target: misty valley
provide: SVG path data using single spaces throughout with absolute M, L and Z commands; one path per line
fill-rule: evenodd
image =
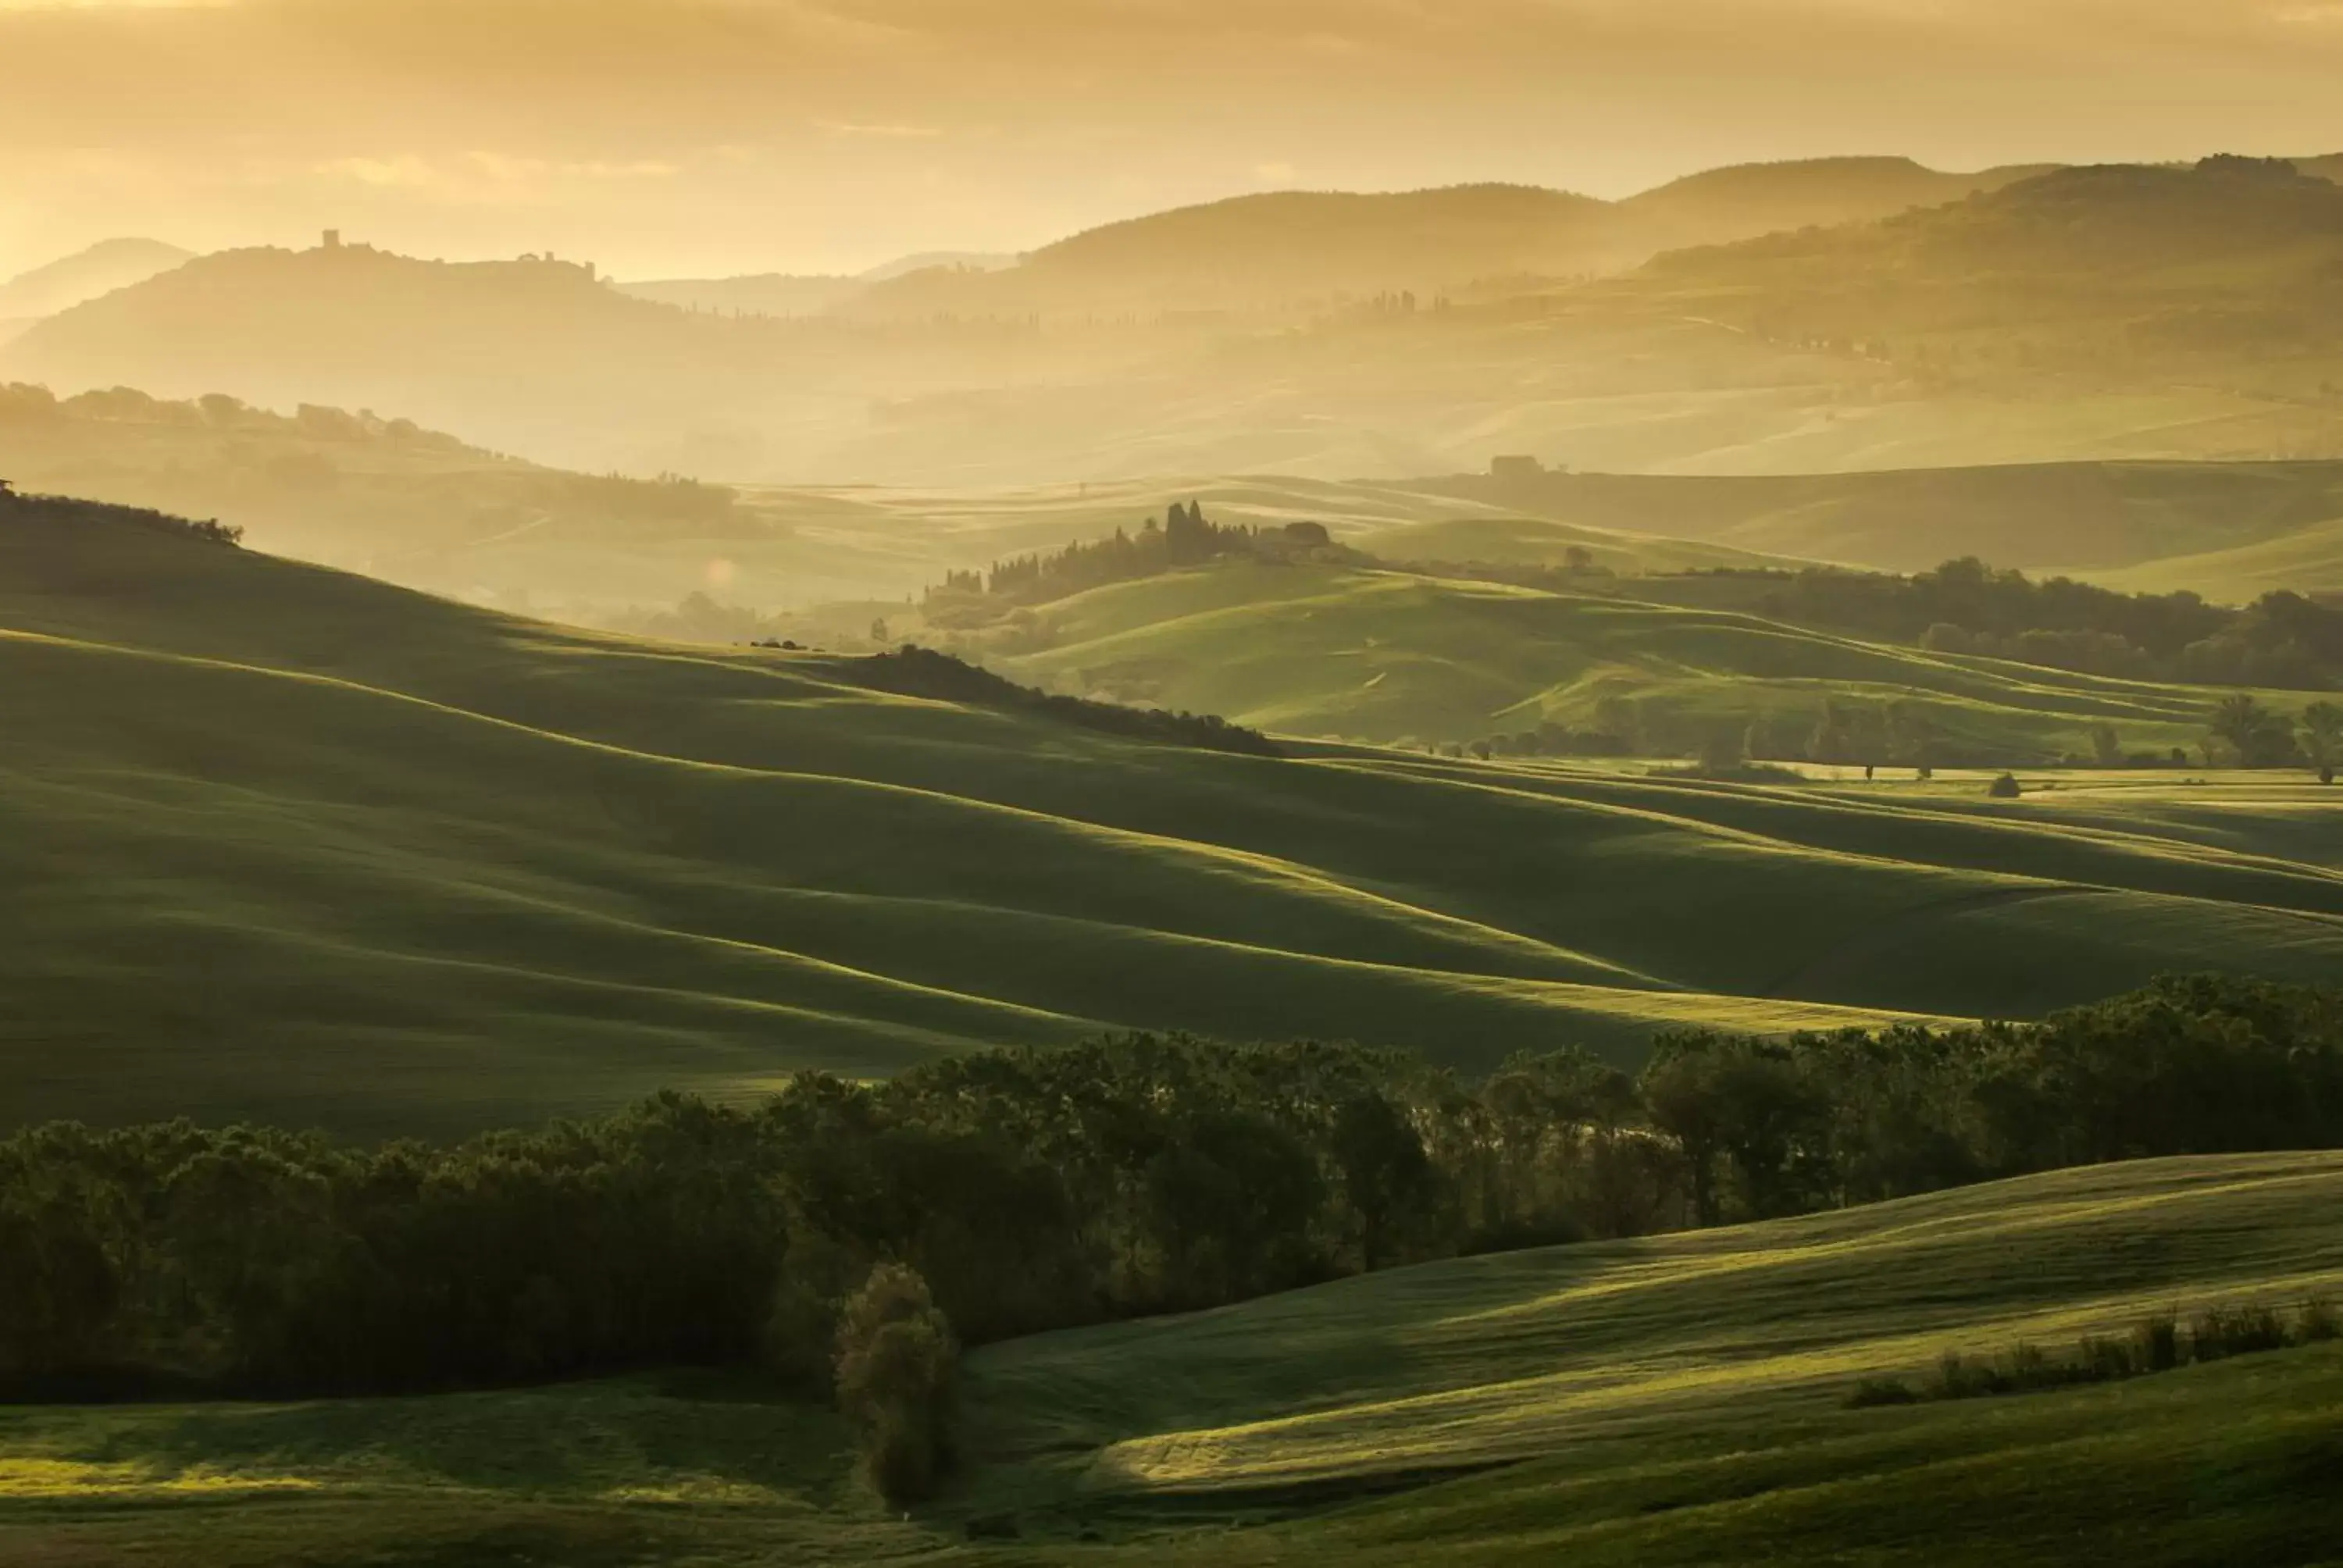
M 131 157 L 41 93 L 4 106 L 0 367 L 0 1564 L 951 1563 L 2322 1564 L 2343 1514 L 2343 156 L 2102 156 L 2080 135 L 1958 174 L 1904 156 L 1767 156 L 1565 191 L 1472 144 L 1438 142 L 1326 190 L 1273 161 L 1194 200 L 1151 200 L 1117 150 L 1164 145 L 1152 91 L 1085 54 L 1110 7 L 981 5 L 1033 50 L 1005 64 L 920 7 L 640 5 L 585 7 L 510 83 L 610 82 L 605 146 L 277 158 L 268 130 L 199 149 L 193 193 L 108 208 Z M 0 44 L 127 93 L 149 52 L 266 63 L 287 128 L 321 80 L 488 137 L 478 72 L 531 26 L 502 1 L 441 35 L 367 6 L 0 5 Z M 1160 9 L 1221 39 L 1212 69 L 1150 32 L 1200 147 L 1216 90 L 1369 80 L 1397 18 L 1250 19 L 1195 1 Z M 957 47 L 967 74 L 926 118 L 823 110 L 783 229 L 730 184 L 772 156 L 738 90 L 837 51 L 825 82 L 917 80 Z M 949 170 L 964 139 L 1043 199 L 1077 165 L 1120 205 L 1012 247 Z M 1523 60 L 1658 46 L 1574 5 L 1522 10 Z M 1084 130 L 940 124 L 1031 82 L 1117 107 Z M 1513 102 L 1478 0 L 1423 70 Z M 1860 63 L 1891 24 L 1825 7 L 1814 33 Z M 1382 136 L 1296 86 L 1289 112 L 1367 149 Z

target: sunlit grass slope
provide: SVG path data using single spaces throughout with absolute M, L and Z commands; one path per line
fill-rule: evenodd
M 847 1433 L 833 1412 L 725 1375 L 636 1380 L 540 1391 L 301 1403 L 0 1410 L 0 1563 L 168 1563 L 225 1568 L 334 1563 L 462 1565 L 530 1563 L 588 1565 L 687 1562 L 880 1563 L 933 1549 L 932 1536 L 890 1520 L 855 1494 Z
M 2216 601 L 2249 602 L 2268 592 L 2283 590 L 2326 595 L 2343 593 L 2343 515 L 2278 537 L 2226 549 L 2167 558 L 2100 577 L 2110 586 L 2138 592 L 2193 591 Z
M 2177 967 L 2330 976 L 2343 959 L 2343 876 L 2288 855 L 2307 791 L 2247 793 L 2228 841 L 2103 803 L 2090 824 L 1976 800 L 1695 786 L 1569 770 L 1483 769 L 1340 747 L 1280 760 L 1140 745 L 1005 712 L 873 695 L 842 661 L 747 649 L 692 650 L 565 631 L 423 598 L 362 579 L 128 527 L 70 528 L 16 508 L 0 532 L 0 875 L 11 891 L 0 965 L 0 1083 L 8 1118 L 253 1117 L 370 1130 L 445 1131 L 612 1104 L 662 1086 L 747 1092 L 803 1066 L 870 1074 L 990 1042 L 1061 1040 L 1108 1027 L 1182 1028 L 1238 1039 L 1312 1035 L 1400 1045 L 1466 1068 L 1578 1041 L 1634 1061 L 1657 1026 L 1705 1020 L 1775 1030 L 1897 1011 L 2018 1014 L 2109 993 Z
M 1813 564 L 1792 558 L 1765 555 L 1704 541 L 1634 533 L 1543 519 L 1498 515 L 1458 517 L 1376 530 L 1349 541 L 1364 552 L 1393 562 L 1446 562 L 1560 568 L 1571 563 L 1574 550 L 1582 552 L 1599 568 L 1624 576 L 1719 568 L 1795 568 Z
M 1499 483 L 1480 476 L 1423 480 L 1407 487 L 1580 527 L 1644 534 L 1896 571 L 1916 571 L 1968 554 L 2031 572 L 2058 568 L 2113 582 L 2152 572 L 2161 560 L 2263 546 L 2282 550 L 2285 539 L 2343 515 L 2343 466 L 2330 461 L 2036 461 L 1998 459 L 1961 466 L 1849 464 L 1879 471 L 1789 473 L 1553 473 L 1527 482 Z M 2003 414 L 2048 427 L 2073 417 L 2077 389 L 2056 385 L 2012 404 Z M 2182 581 L 2217 600 L 2237 588 L 2217 578 L 2205 585 Z
M 1843 1407 L 1857 1377 L 1922 1372 L 1945 1350 L 1993 1354 L 2228 1302 L 2286 1307 L 2343 1284 L 2343 1155 L 2186 1159 L 2069 1171 L 1857 1211 L 1695 1234 L 1516 1253 L 1399 1270 L 1196 1316 L 1090 1329 L 985 1347 L 969 1361 L 963 1391 L 967 1469 L 940 1504 L 906 1518 L 880 1512 L 853 1480 L 839 1420 L 734 1372 L 417 1399 L 0 1410 L 0 1561 L 242 1568 L 288 1563 L 967 1563 L 993 1564 L 1620 1563 L 2303 1564 L 2331 1561 L 2343 1506 L 2330 1483 L 2343 1440 L 2343 1346 L 2313 1346 L 2058 1392 L 1867 1410 Z
M 1662 1565 L 1865 1563 L 1912 1568 L 2193 1568 L 2207 1564 L 2331 1565 L 2343 1510 L 2330 1482 L 2343 1433 L 2343 1352 L 2332 1344 L 2201 1366 L 2127 1384 L 1896 1410 L 1742 1411 L 1573 1445 L 1541 1459 L 1265 1530 L 1242 1528 L 1249 1512 L 1213 1498 L 1171 1531 L 1144 1525 L 1118 1550 L 1076 1547 L 1020 1554 L 1018 1562 L 1238 1565 L 1332 1561 L 1388 1567 L 1430 1562 L 1484 1568 L 1557 1563 L 1643 1568 Z
M 1547 1456 L 1684 1443 L 1738 1422 L 1825 1422 L 1861 1376 L 1924 1373 L 1946 1349 L 1993 1356 L 2021 1342 L 2054 1346 L 2091 1332 L 2125 1332 L 2147 1314 L 2242 1300 L 2285 1306 L 2343 1285 L 2343 1157 L 2322 1153 L 2157 1161 L 2087 1169 L 1792 1221 L 1471 1259 L 1368 1276 L 1202 1314 L 1042 1336 L 981 1350 L 970 1362 L 970 1394 L 989 1464 L 971 1483 L 979 1503 L 1348 1486 Z
M 1042 647 L 998 660 L 1023 678 L 1223 714 L 1282 731 L 1377 740 L 1454 740 L 1531 729 L 1547 719 L 1592 729 L 1604 699 L 1633 699 L 1645 727 L 1678 747 L 1704 729 L 1735 735 L 1753 719 L 1776 720 L 1802 742 L 1827 697 L 1851 703 L 1909 702 L 1925 714 L 1945 749 L 2051 759 L 2090 752 L 2093 727 L 2109 723 L 2127 747 L 2163 749 L 2200 740 L 2214 694 L 2187 687 L 2108 678 L 1858 640 L 1734 613 L 1635 601 L 1632 581 L 1614 592 L 1577 594 L 1373 570 L 1255 566 L 1179 573 L 1108 587 L 1040 609 L 1041 629 L 1013 631 L 1001 648 Z

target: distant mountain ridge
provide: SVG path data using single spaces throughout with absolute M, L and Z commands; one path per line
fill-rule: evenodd
M 34 319 L 51 316 L 116 290 L 138 284 L 191 260 L 195 253 L 158 241 L 142 238 L 119 238 L 101 242 L 75 254 L 33 269 L 0 285 L 0 322 Z
M 993 271 L 1014 266 L 1021 258 L 1012 255 L 975 252 L 925 252 L 901 257 L 857 274 L 761 274 L 713 278 L 653 279 L 614 284 L 623 294 L 689 309 L 789 317 L 820 314 L 848 304 L 875 286 L 929 269 Z
M 1985 329 L 2022 339 L 2038 364 L 2113 367 L 2150 357 L 2247 352 L 2296 356 L 2317 345 L 2343 345 L 2343 188 L 2286 161 L 2217 156 L 2187 167 L 2116 165 L 2058 169 L 1958 203 L 1911 211 L 1875 224 L 1786 233 L 1661 256 L 1618 292 L 1715 313 L 1766 335 L 1906 346 L 1916 357 L 1959 351 L 1962 338 Z
M 1541 186 L 1483 183 L 1387 193 L 1292 190 L 1255 193 L 1138 216 L 1083 230 L 1020 257 L 948 253 L 914 256 L 856 276 L 764 276 L 623 284 L 635 296 L 694 308 L 783 316 L 839 312 L 879 316 L 1240 310 L 1292 306 L 1334 297 L 1410 292 L 1423 296 L 1512 277 L 1567 278 L 1625 271 L 1668 249 L 1725 243 L 1783 230 L 1867 221 L 1999 188 L 2056 166 L 2015 166 L 1966 174 L 1933 170 L 1909 158 L 1856 156 L 1738 166 L 1701 172 L 1616 203 Z
M 1685 176 L 1618 204 L 1684 245 L 1718 244 L 1782 231 L 1872 221 L 1913 208 L 1944 205 L 2053 171 L 2060 166 L 2046 164 L 2001 166 L 1970 174 L 1946 173 L 1927 167 L 1908 157 L 1837 157 L 1727 166 Z
M 1964 175 L 1934 171 L 1906 158 L 1850 157 L 1743 166 L 1694 175 L 1618 203 L 1538 186 L 1483 184 L 1388 193 L 1283 191 L 1249 195 L 1124 220 L 1079 233 L 1033 252 L 1018 266 L 972 277 L 920 274 L 859 297 L 852 308 L 870 313 L 923 314 L 948 307 L 980 312 L 1244 309 L 1332 297 L 1412 291 L 1421 296 L 1514 277 L 1567 278 L 1627 271 L 1663 251 L 1815 225 L 1866 221 L 1998 188 L 2038 171 L 2019 166 Z
M 263 406 L 325 405 L 410 410 L 432 425 L 455 425 L 508 447 L 635 407 L 631 378 L 646 365 L 687 365 L 701 375 L 717 324 L 617 292 L 584 266 L 548 259 L 467 263 L 426 262 L 358 245 L 299 250 L 260 248 L 220 252 L 38 323 L 2 351 L 9 376 L 73 388 L 125 385 L 172 398 L 226 390 Z
M 799 484 L 1021 485 L 1192 474 L 1284 473 L 1321 479 L 1450 472 L 1523 452 L 1614 472 L 1802 473 L 2096 458 L 2225 460 L 2343 457 L 2343 188 L 2283 162 L 2218 157 L 2201 165 L 1939 174 L 1902 159 L 1835 160 L 1715 171 L 1621 204 L 1516 185 L 1376 195 L 1266 193 L 1103 226 L 1039 249 L 1012 268 L 923 267 L 820 309 L 759 305 L 754 291 L 809 280 L 731 280 L 746 300 L 648 298 L 550 259 L 439 265 L 355 246 L 221 253 L 41 321 L 0 348 L 0 375 L 72 391 L 128 385 L 169 398 L 221 391 L 267 406 L 390 409 L 494 448 L 573 468 Z

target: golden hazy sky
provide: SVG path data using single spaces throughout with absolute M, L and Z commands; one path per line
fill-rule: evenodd
M 0 276 L 103 236 L 139 233 L 199 248 L 305 241 L 322 226 L 415 254 L 474 256 L 548 248 L 630 275 L 859 268 L 910 250 L 1027 248 L 1092 222 L 1279 185 L 1377 190 L 1498 178 L 1619 196 L 1704 166 L 1845 152 L 1903 152 L 1939 166 L 2343 150 L 2343 0 L 0 0 Z

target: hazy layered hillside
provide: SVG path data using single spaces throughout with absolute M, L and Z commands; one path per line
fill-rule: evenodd
M 617 285 L 625 294 L 656 302 L 716 313 L 788 317 L 822 314 L 848 305 L 879 286 L 910 274 L 932 269 L 991 271 L 1016 265 L 1018 256 L 970 253 L 926 253 L 910 256 L 854 275 L 805 275 L 767 274 L 716 278 L 628 281 Z
M 2075 459 L 2335 456 L 2343 375 L 2330 284 L 2343 193 L 2326 181 L 2256 164 L 1954 176 L 1863 161 L 1725 171 L 1623 205 L 1503 186 L 1377 196 L 1274 192 L 1076 235 L 1001 271 L 947 264 L 873 284 L 823 315 L 791 280 L 654 288 L 674 307 L 601 285 L 581 266 L 544 261 L 442 266 L 354 247 L 220 255 L 42 322 L 0 350 L 0 372 L 70 391 L 126 385 L 179 397 L 219 390 L 253 402 L 391 410 L 481 444 L 575 468 L 798 483 L 884 482 L 959 489 L 1196 473 L 1288 473 L 1329 479 L 1475 470 L 1506 451 L 1621 472 L 1791 473 Z M 1610 277 L 1663 246 L 1852 213 L 1879 219 L 1682 251 Z M 1978 195 L 1906 213 L 1968 178 Z
M 850 276 L 768 274 L 710 279 L 649 280 L 616 285 L 621 292 L 630 297 L 694 311 L 785 317 L 819 315 L 849 301 L 870 286 L 865 281 Z
M 1373 196 L 1278 192 L 1141 218 L 1071 237 L 1003 270 L 949 264 L 873 283 L 816 314 L 829 283 L 758 279 L 649 289 L 671 306 L 601 284 L 583 266 L 544 260 L 441 266 L 356 247 L 225 253 L 42 321 L 0 350 L 0 373 L 71 391 L 128 385 L 159 395 L 381 409 L 560 467 L 740 481 L 905 484 L 958 489 L 1198 473 L 1289 473 L 1330 479 L 1475 470 L 1506 452 L 1614 472 L 1790 473 L 2066 460 L 2338 456 L 2343 357 L 2332 270 L 2343 252 L 2343 188 L 2283 166 L 2217 159 L 2197 168 L 2113 168 L 1941 177 L 1890 159 L 1726 170 L 1621 205 L 1507 186 Z M 1732 237 L 1765 224 L 1766 236 L 1673 251 L 1622 275 L 1664 246 Z M 1866 220 L 1815 229 L 1787 226 L 1851 213 Z
M 152 239 L 126 238 L 104 241 L 78 253 L 29 271 L 0 284 L 0 323 L 45 317 L 120 288 L 127 287 L 183 265 L 194 256 L 192 252 Z
M 857 302 L 857 309 L 872 313 L 946 308 L 1092 312 L 1321 307 L 1343 297 L 1421 290 L 1425 307 L 1440 288 L 1512 276 L 1560 276 L 1615 270 L 1649 254 L 1610 203 L 1551 190 L 1491 186 L 1383 195 L 1293 192 L 1260 194 L 1131 220 L 1074 236 L 1034 253 L 1014 268 L 989 274 L 931 272 L 908 276 Z
M 1904 158 L 1837 158 L 1726 168 L 1688 177 L 1618 204 L 1533 186 L 1480 186 L 1383 195 L 1306 192 L 1266 193 L 1142 217 L 1086 232 L 1036 251 L 1017 266 L 990 276 L 927 275 L 858 298 L 855 310 L 911 313 L 937 309 L 1068 312 L 1320 309 L 1344 299 L 1413 293 L 1423 307 L 1443 292 L 1502 293 L 1509 283 L 1614 273 L 1677 246 L 1720 243 L 1813 225 L 1865 221 L 1998 187 L 2031 171 L 2012 169 L 1966 175 L 1939 173 Z
M 1944 205 L 2049 171 L 2052 166 L 2016 166 L 1969 174 L 1940 172 L 1903 157 L 1835 157 L 1797 162 L 1736 166 L 1688 176 L 1621 203 L 1661 243 L 1655 249 L 1720 244 L 1780 232 L 1872 221 L 1915 208 Z
M 1315 521 L 1342 538 L 1398 526 L 1515 516 L 1494 505 L 1387 486 L 1274 477 L 1066 485 L 998 492 L 951 492 L 849 487 L 735 488 L 676 480 L 637 480 L 548 468 L 473 447 L 407 421 L 312 404 L 278 414 L 220 395 L 174 402 L 121 387 L 59 398 L 42 387 L 0 386 L 0 475 L 25 490 L 67 494 L 221 520 L 245 529 L 255 547 L 447 595 L 595 625 L 670 611 L 695 594 L 722 613 L 676 634 L 730 642 L 765 635 L 756 618 L 828 606 L 820 642 L 863 638 L 874 617 L 910 630 L 906 604 L 947 573 L 1101 534 L 1191 498 L 1252 526 Z M 1692 548 L 1704 563 L 1741 558 L 1704 546 Z
M 687 375 L 714 375 L 713 324 L 607 288 L 583 266 L 539 260 L 446 265 L 352 246 L 303 251 L 245 250 L 221 253 L 39 324 L 6 349 L 7 367 L 65 389 L 126 385 L 173 398 L 225 391 L 265 405 L 319 404 L 392 409 L 508 447 L 565 447 L 628 407 L 648 413 L 666 393 L 629 385 L 653 362 Z
M 913 598 L 948 575 L 1128 529 L 1179 502 L 1198 501 L 1216 518 L 1262 528 L 1312 522 L 1388 561 L 1564 567 L 1577 549 L 1618 575 L 1824 560 L 1877 569 L 1917 570 L 1967 554 L 2032 572 L 2066 571 L 2129 588 L 2194 590 L 2219 602 L 2247 602 L 2273 588 L 2343 592 L 2343 464 L 2090 464 L 1727 478 L 1564 473 L 1368 483 L 1271 477 L 1070 485 L 984 492 L 860 487 L 742 487 L 622 479 L 549 469 L 479 449 L 412 423 L 313 405 L 278 415 L 220 396 L 176 403 L 119 388 L 59 399 L 41 387 L 0 387 L 0 474 L 22 487 L 224 519 L 267 551 L 363 570 L 408 586 L 589 624 L 665 625 L 669 635 L 729 642 L 773 635 L 852 648 L 882 620 L 891 638 L 920 632 Z
M 1578 1040 L 1634 1058 L 1660 1022 L 1706 1017 L 1764 1028 L 1832 1021 L 1843 1009 L 2020 1012 L 2107 993 L 2177 967 L 2318 976 L 2343 961 L 2343 879 L 2296 851 L 2304 787 L 2275 785 L 2199 805 L 2185 791 L 1989 809 L 1979 787 L 1868 799 L 1463 765 L 1342 748 L 1277 759 L 1138 743 L 1018 710 L 882 696 L 857 661 L 752 650 L 691 650 L 559 631 L 233 549 L 151 520 L 19 501 L 0 513 L 0 717 L 12 739 L 0 775 L 17 832 L 0 842 L 11 888 L 47 916 L 5 947 L 0 1072 L 21 1115 L 256 1115 L 370 1126 L 456 1125 L 609 1102 L 668 1083 L 739 1091 L 807 1064 L 871 1073 L 980 1041 L 1050 1041 L 1119 1023 L 1253 1037 L 1320 1034 L 1413 1046 L 1458 1062 Z
M 1679 254 L 1657 261 L 1634 286 L 1644 292 L 1710 291 L 1725 317 L 1769 337 L 1846 340 L 1907 365 L 1999 358 L 2040 369 L 2157 367 L 2264 356 L 2317 362 L 2331 373 L 2343 326 L 2343 188 L 2280 161 L 2214 157 L 2189 168 L 2117 166 L 2055 171 L 1956 205 L 1923 209 L 1873 225 L 1755 239 L 1736 246 Z

